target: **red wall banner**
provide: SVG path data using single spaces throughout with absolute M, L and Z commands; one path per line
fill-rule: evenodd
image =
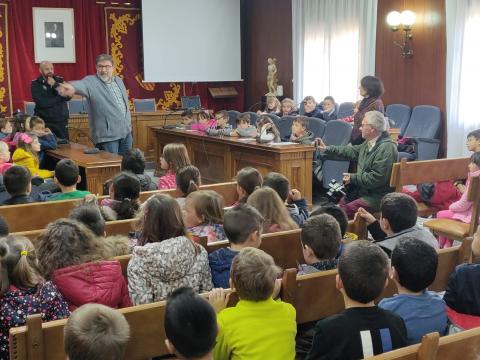
M 31 101 L 30 83 L 39 75 L 38 66 L 34 60 L 33 19 L 32 7 L 73 8 L 76 62 L 71 64 L 54 63 L 55 73 L 69 80 L 76 80 L 95 73 L 95 59 L 98 54 L 107 52 L 113 55 L 117 63 L 116 72 L 122 77 L 129 91 L 130 98 L 155 98 L 158 110 L 180 106 L 180 97 L 184 95 L 200 95 L 203 107 L 215 110 L 224 109 L 243 110 L 244 90 L 243 82 L 209 83 L 143 83 L 143 62 L 140 0 L 131 0 L 132 7 L 122 6 L 114 7 L 98 3 L 94 0 L 26 0 L 16 1 L 0 0 L 0 110 L 10 114 L 17 109 L 24 110 L 24 101 Z M 240 95 L 232 99 L 213 99 L 208 92 L 208 87 L 221 87 L 224 86 L 234 86 Z

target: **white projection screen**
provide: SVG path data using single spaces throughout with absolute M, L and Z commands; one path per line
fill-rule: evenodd
M 241 45 L 240 22 L 240 0 L 142 0 L 142 7 L 144 74 L 146 82 L 192 82 L 237 81 L 241 80 Z

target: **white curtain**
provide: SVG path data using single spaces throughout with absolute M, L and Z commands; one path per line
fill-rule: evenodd
M 479 37 L 480 33 L 480 0 L 446 0 L 447 55 L 447 76 L 446 83 L 447 95 L 447 130 L 448 138 L 447 157 L 457 157 L 470 155 L 466 147 L 466 137 L 469 132 L 480 127 L 480 112 L 478 104 L 478 89 L 480 85 L 480 71 L 478 70 L 480 55 Z
M 354 101 L 358 98 L 358 88 L 360 79 L 366 75 L 374 75 L 375 69 L 375 48 L 376 34 L 377 0 L 292 0 L 294 88 L 295 101 L 300 102 L 304 96 L 313 95 L 318 101 L 329 95 L 333 96 L 337 102 Z

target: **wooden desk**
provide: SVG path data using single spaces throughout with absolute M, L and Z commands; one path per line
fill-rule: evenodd
M 295 144 L 291 145 L 257 144 L 254 139 L 248 140 L 227 137 L 211 137 L 199 132 L 174 129 L 167 130 L 160 127 L 152 127 L 151 131 L 155 134 L 157 143 L 155 159 L 159 159 L 163 146 L 169 143 L 182 143 L 186 145 L 191 162 L 200 169 L 203 182 L 222 182 L 231 181 L 240 169 L 249 166 L 257 168 L 264 176 L 269 172 L 273 171 L 281 173 L 289 179 L 292 188 L 298 189 L 310 205 L 312 201 L 312 161 L 314 146 Z
M 77 187 L 80 189 L 85 189 L 94 194 L 103 194 L 103 183 L 121 171 L 121 165 L 122 157 L 118 155 L 102 151 L 97 154 L 84 154 L 83 152 L 86 147 L 85 145 L 75 143 L 71 143 L 66 145 L 61 145 L 55 150 L 48 150 L 47 152 L 48 156 L 58 160 L 68 158 L 73 160 L 80 167 L 82 179 L 82 183 Z
M 151 127 L 175 124 L 179 123 L 182 119 L 181 115 L 183 111 L 158 111 L 154 112 L 132 112 L 132 134 L 134 147 L 141 149 L 144 153 L 147 161 L 154 161 L 155 147 L 155 140 L 154 136 L 150 130 Z M 90 135 L 88 119 L 88 114 L 70 114 L 69 124 L 73 127 L 78 128 Z M 89 146 L 93 146 L 88 138 L 75 129 L 69 128 L 69 134 L 70 140 L 79 143 Z M 193 110 L 194 117 L 197 117 L 202 110 Z

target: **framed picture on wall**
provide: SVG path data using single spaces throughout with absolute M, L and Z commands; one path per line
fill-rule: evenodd
M 33 24 L 34 46 L 35 62 L 39 63 L 45 59 L 53 63 L 76 63 L 75 50 L 74 21 L 74 13 L 73 8 L 51 8 L 33 7 Z

